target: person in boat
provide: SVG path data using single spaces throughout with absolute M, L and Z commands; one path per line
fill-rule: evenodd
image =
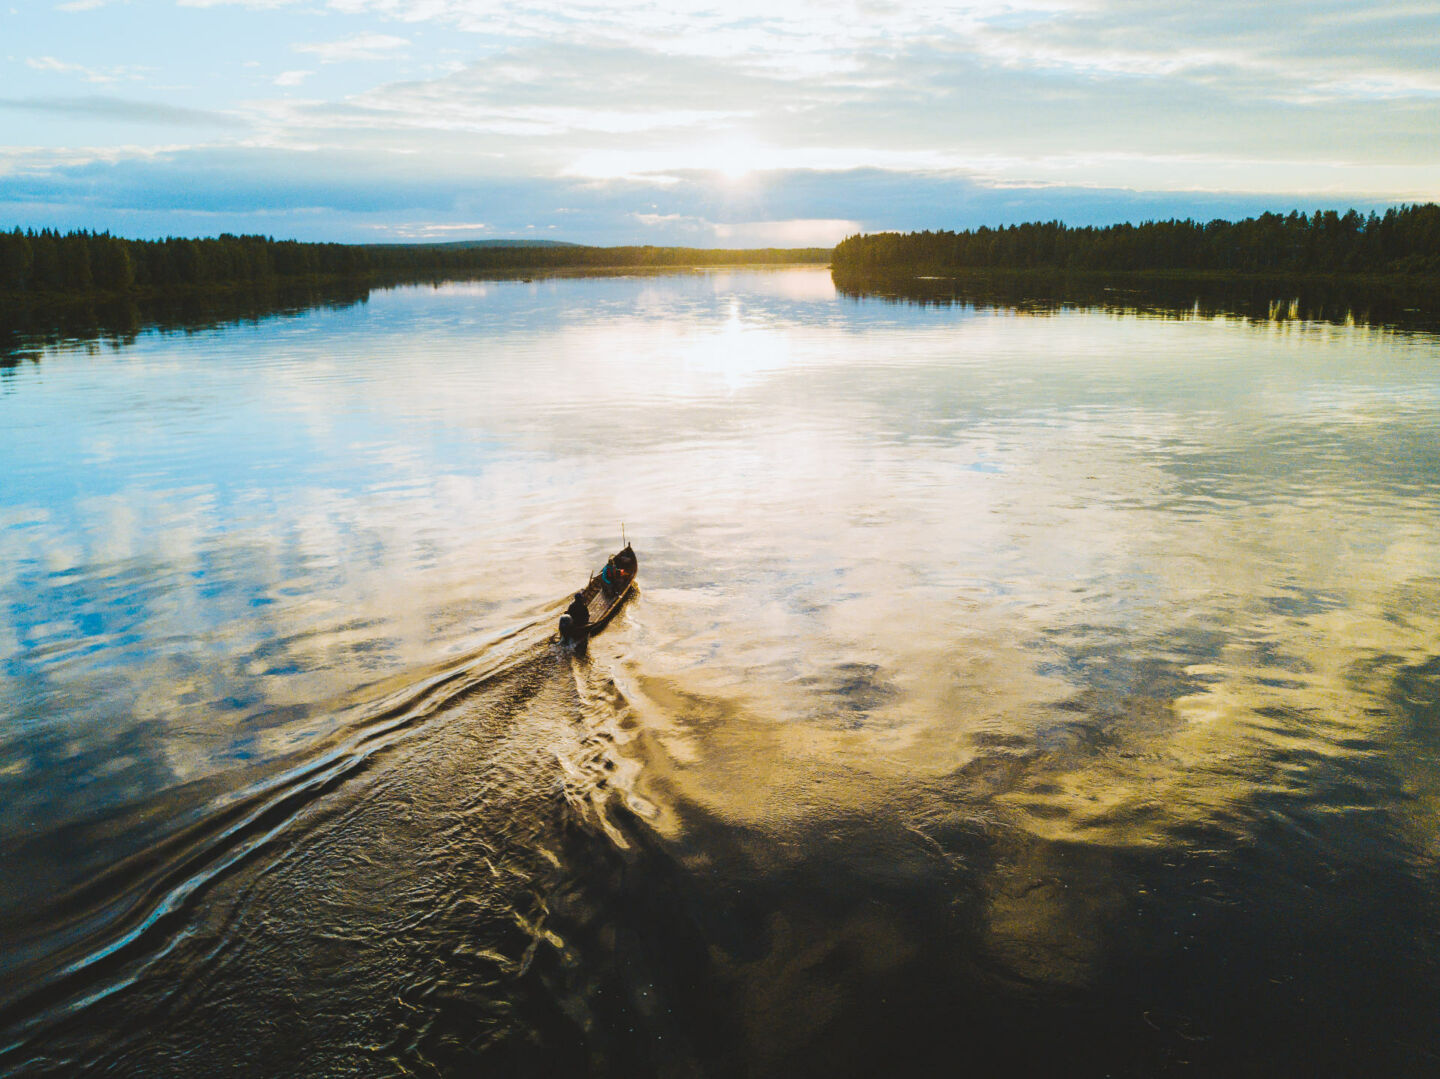
M 601 573 L 602 583 L 607 597 L 613 597 L 623 591 L 627 584 L 633 569 L 626 569 L 619 556 L 609 559 Z
M 574 595 L 572 602 L 567 609 L 566 613 L 570 618 L 573 629 L 577 633 L 587 628 L 589 621 L 589 612 L 583 598 L 583 593 L 577 591 Z
M 632 549 L 628 546 L 613 557 L 613 561 L 616 567 L 622 571 L 624 579 L 628 580 L 635 572 L 637 560 Z

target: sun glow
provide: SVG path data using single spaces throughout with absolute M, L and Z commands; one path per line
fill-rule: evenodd
M 794 153 L 766 146 L 746 136 L 728 136 L 676 146 L 668 149 L 606 150 L 581 155 L 567 171 L 571 174 L 597 178 L 643 177 L 653 180 L 659 177 L 694 172 L 711 173 L 728 184 L 741 183 L 758 171 L 789 167 Z
M 753 140 L 738 137 L 722 141 L 714 146 L 711 168 L 729 183 L 740 183 L 754 172 L 766 167 L 767 160 L 775 156 Z

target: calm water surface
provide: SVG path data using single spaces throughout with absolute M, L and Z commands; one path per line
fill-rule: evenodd
M 824 269 L 395 288 L 354 307 L 117 345 L 54 346 L 0 379 L 0 1071 L 21 1074 L 730 1074 L 1431 1075 L 1440 1067 L 1440 346 L 1434 335 L 1296 321 L 912 306 L 838 296 Z M 550 640 L 564 600 L 619 543 L 622 523 L 640 556 L 639 593 L 581 659 Z

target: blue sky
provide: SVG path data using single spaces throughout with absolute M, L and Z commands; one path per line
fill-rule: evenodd
M 1056 217 L 1077 225 L 1170 216 L 1230 217 L 1274 209 L 1375 206 L 1440 198 L 1440 0 L 1204 0 L 836 1 L 820 4 L 748 0 L 84 0 L 0 3 L 0 225 L 90 227 L 132 236 L 244 232 L 343 241 L 534 237 L 591 242 L 730 246 L 828 244 L 856 230 L 958 228 Z

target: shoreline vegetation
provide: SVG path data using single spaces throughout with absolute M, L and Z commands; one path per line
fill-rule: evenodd
M 337 244 L 280 240 L 256 235 L 132 240 L 89 231 L 15 230 L 0 233 L 0 309 L 26 304 L 152 298 L 204 291 L 347 282 L 375 287 L 487 276 L 565 270 L 607 271 L 828 263 L 830 248 L 713 249 L 643 246 L 596 247 L 558 243 Z
M 1312 215 L 1268 213 L 1238 221 L 1171 220 L 1097 227 L 1070 227 L 1056 221 L 953 232 L 876 233 L 849 237 L 835 247 L 830 264 L 837 274 L 854 275 L 902 271 L 918 275 L 1004 270 L 1211 275 L 1377 275 L 1389 278 L 1440 277 L 1440 204 L 1411 204 L 1364 217 L 1357 212 L 1317 211 Z
M 1440 330 L 1440 204 L 1398 206 L 1382 215 L 1322 211 L 1203 223 L 1188 220 L 1073 228 L 1056 221 L 971 230 L 856 235 L 831 248 L 712 249 L 644 246 L 596 247 L 568 243 L 488 242 L 346 245 L 230 235 L 199 239 L 127 240 L 106 233 L 0 230 L 0 369 L 7 369 L 59 342 L 93 340 L 126 343 L 145 330 L 192 332 L 226 324 L 300 313 L 315 306 L 346 307 L 366 303 L 372 289 L 479 279 L 827 264 L 841 294 L 920 304 L 969 304 L 1040 311 L 1073 304 L 1152 312 L 1227 314 L 1262 320 L 1309 319 Z
M 1406 205 L 1363 218 L 1357 211 L 1271 214 L 1235 221 L 1166 221 L 1073 229 L 1057 221 L 955 232 L 884 233 L 849 237 L 835 248 L 831 263 L 833 281 L 842 294 L 929 305 L 963 303 L 1041 311 L 1069 304 L 1182 315 L 1231 314 L 1262 321 L 1308 320 L 1440 330 L 1440 204 Z
M 115 345 L 129 344 L 143 331 L 194 332 L 224 325 L 299 314 L 314 307 L 343 308 L 365 303 L 373 289 L 480 279 L 504 279 L 575 274 L 648 273 L 741 266 L 781 266 L 829 263 L 830 248 L 770 249 L 704 249 L 643 246 L 597 247 L 558 243 L 459 243 L 379 245 L 314 244 L 256 236 L 223 235 L 204 239 L 125 240 L 105 233 L 16 230 L 0 233 L 0 372 L 63 342 L 103 340 Z
M 939 275 L 831 273 L 841 296 L 920 306 L 965 306 L 1011 310 L 1032 314 L 1053 313 L 1069 307 L 1098 308 L 1120 313 L 1180 319 L 1198 317 L 1237 317 L 1260 323 L 1314 322 L 1440 332 L 1440 279 L 1369 275 L 1231 275 L 1149 272 L 1119 273 L 1031 270 L 989 270 Z

